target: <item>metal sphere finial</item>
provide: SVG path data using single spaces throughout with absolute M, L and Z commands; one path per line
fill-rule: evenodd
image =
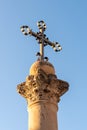
M 42 20 L 40 21 L 38 21 L 37 24 L 38 28 L 44 31 L 46 30 L 46 25 L 44 21 Z
M 29 27 L 25 25 L 26 26 L 22 26 L 20 27 L 21 31 L 24 35 L 28 35 L 31 31 Z

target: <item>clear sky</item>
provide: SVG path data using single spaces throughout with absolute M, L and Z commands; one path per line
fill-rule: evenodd
M 36 24 L 38 20 L 44 20 L 47 26 L 46 34 L 51 41 L 58 41 L 61 45 L 63 49 L 60 53 L 55 52 L 51 47 L 46 47 L 45 52 L 45 56 L 49 56 L 49 61 L 54 65 L 58 78 L 69 82 L 70 86 L 69 90 L 66 94 L 62 96 L 59 104 L 58 119 L 58 124 L 59 130 L 87 130 L 87 0 L 43 0 L 45 1 L 37 0 L 38 1 L 32 0 L 0 0 L 0 130 L 28 130 L 27 120 L 28 122 L 27 105 L 26 100 L 22 97 L 16 92 L 16 85 L 24 81 L 26 77 L 29 73 L 29 69 L 33 62 L 34 62 L 38 59 L 35 55 L 38 50 L 39 52 L 39 47 L 36 41 L 33 37 L 23 35 L 20 30 L 20 26 L 25 25 L 30 26 L 33 30 L 37 32 L 38 28 Z

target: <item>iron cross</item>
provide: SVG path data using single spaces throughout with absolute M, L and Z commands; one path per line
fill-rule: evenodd
M 29 35 L 34 36 L 40 45 L 40 52 L 37 53 L 37 56 L 39 56 L 39 60 L 41 60 L 41 61 L 45 59 L 46 60 L 48 60 L 48 57 L 44 57 L 44 47 L 48 45 L 49 45 L 57 52 L 61 50 L 62 50 L 62 48 L 58 42 L 52 42 L 46 37 L 46 33 L 45 35 L 44 32 L 46 29 L 46 23 L 45 25 L 44 21 L 40 21 L 37 23 L 38 29 L 39 27 L 39 32 L 36 33 L 32 31 L 29 27 L 25 25 L 24 26 L 20 26 L 22 27 L 20 28 L 23 34 L 25 35 Z

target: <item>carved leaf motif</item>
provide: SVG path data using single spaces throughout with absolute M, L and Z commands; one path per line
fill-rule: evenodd
M 21 83 L 23 84 L 18 85 L 17 89 L 20 94 L 24 97 L 28 99 L 33 102 L 37 100 L 46 100 L 54 102 L 58 102 L 59 101 L 59 97 L 63 95 L 68 89 L 68 85 L 69 87 L 68 83 L 64 82 L 66 81 L 58 80 L 56 75 L 50 74 L 46 74 L 42 69 L 38 69 L 37 72 L 38 73 L 34 76 L 35 75 L 31 75 L 26 78 L 26 82 Z

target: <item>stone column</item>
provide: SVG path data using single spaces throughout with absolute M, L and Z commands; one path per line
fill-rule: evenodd
M 30 70 L 30 74 L 31 75 L 27 76 L 26 81 L 18 85 L 17 90 L 19 94 L 20 94 L 27 100 L 28 106 L 29 119 L 28 121 L 29 129 L 27 130 L 58 130 L 57 117 L 57 113 L 58 107 L 57 103 L 59 102 L 61 96 L 67 91 L 69 86 L 67 82 L 57 79 L 57 75 L 56 77 L 55 72 L 53 65 L 50 63 L 46 61 L 37 61 L 31 66 Z

